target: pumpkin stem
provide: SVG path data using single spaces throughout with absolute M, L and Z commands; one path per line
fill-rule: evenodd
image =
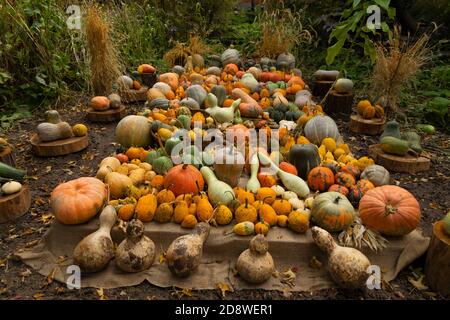
M 188 166 L 188 164 L 186 163 L 182 165 L 182 169 L 186 169 Z
M 396 213 L 396 211 L 397 211 L 395 207 L 390 204 L 388 204 L 387 206 L 386 204 L 385 211 L 385 216 L 389 216 L 388 215 Z
M 245 207 L 247 210 L 248 206 L 248 198 L 245 198 Z
M 336 199 L 334 201 L 335 204 L 338 204 L 341 199 L 340 197 L 336 197 Z

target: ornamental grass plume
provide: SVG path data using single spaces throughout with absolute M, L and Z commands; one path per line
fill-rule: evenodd
M 401 29 L 397 26 L 395 26 L 392 38 L 386 45 L 379 43 L 375 44 L 376 57 L 376 61 L 373 69 L 372 80 L 374 96 L 378 96 L 382 105 L 389 111 L 397 113 L 399 109 L 398 105 L 401 91 L 414 77 L 420 69 L 430 58 L 431 51 L 428 45 L 430 38 L 430 34 L 424 33 L 414 41 L 411 40 L 409 35 L 405 40 L 401 38 Z
M 113 86 L 118 77 L 122 74 L 121 71 L 122 67 L 118 58 L 117 52 L 110 38 L 110 26 L 102 17 L 97 6 L 92 5 L 88 7 L 87 12 L 85 28 L 87 45 L 89 54 L 90 72 L 90 78 L 93 91 L 95 95 L 107 95 L 112 92 Z

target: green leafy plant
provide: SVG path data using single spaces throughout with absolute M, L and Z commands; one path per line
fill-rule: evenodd
M 391 38 L 391 30 L 387 21 L 393 21 L 396 12 L 395 8 L 390 7 L 390 0 L 348 0 L 346 3 L 346 8 L 343 12 L 340 20 L 329 36 L 329 44 L 334 43 L 328 47 L 326 61 L 327 65 L 331 65 L 346 43 L 350 43 L 350 46 L 356 45 L 362 47 L 365 55 L 369 56 L 373 63 L 376 57 L 375 49 L 373 43 L 373 37 L 382 38 L 383 33 Z M 368 8 L 374 5 L 378 6 L 381 10 L 381 16 L 380 27 L 381 33 L 375 28 L 369 28 L 367 22 L 369 17 Z

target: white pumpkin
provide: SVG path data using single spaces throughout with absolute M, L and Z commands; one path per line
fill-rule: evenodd
M 331 137 L 336 141 L 340 140 L 340 134 L 337 126 L 334 120 L 328 116 L 322 115 L 318 115 L 309 120 L 306 124 L 304 129 L 304 133 L 307 139 L 316 145 L 320 145 L 320 144 L 324 138 Z

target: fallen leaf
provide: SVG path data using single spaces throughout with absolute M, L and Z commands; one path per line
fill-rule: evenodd
M 26 243 L 24 247 L 26 248 L 30 248 L 36 245 L 40 240 L 41 239 L 37 239 Z
M 40 198 L 37 198 L 35 201 L 35 205 L 38 206 L 42 206 L 47 204 L 47 203 L 44 199 Z
M 225 283 L 220 282 L 216 284 L 216 287 L 221 291 L 222 297 L 223 298 L 225 298 L 227 292 L 232 292 L 234 291 L 232 287 L 231 287 L 226 283 Z
M 90 152 L 86 152 L 86 153 L 82 155 L 82 160 L 88 160 L 90 161 L 94 159 L 95 158 L 95 154 Z
M 5 267 L 8 259 L 6 258 L 4 259 L 0 259 L 0 267 Z
M 36 229 L 31 227 L 24 229 L 21 235 L 23 236 L 24 235 L 30 235 L 36 232 Z
M 20 272 L 20 276 L 23 278 L 21 278 L 21 282 L 24 282 L 26 277 L 30 276 L 33 273 L 27 268 L 26 270 L 21 273 Z
M 153 296 L 148 296 L 147 295 L 146 300 L 156 300 L 156 296 L 152 295 Z
M 163 248 L 161 244 L 161 253 L 159 257 L 159 263 L 162 264 L 166 261 L 166 253 Z
M 280 281 L 281 283 L 289 285 L 291 287 L 295 287 L 296 275 L 293 271 L 292 269 L 288 269 L 288 270 L 282 273 L 281 274 L 282 278 Z
M 52 168 L 52 166 L 46 166 L 45 174 L 46 173 L 47 173 L 51 172 Z
M 43 299 L 45 295 L 42 293 L 37 293 L 33 295 L 33 298 L 36 300 L 43 300 Z
M 429 207 L 433 209 L 439 209 L 440 208 L 439 204 L 438 204 L 434 202 L 433 202 L 429 204 Z
M 128 294 L 126 292 L 122 290 L 119 294 L 121 296 L 125 296 Z
M 99 298 L 99 300 L 108 300 L 108 298 L 104 293 L 104 292 L 103 288 L 97 288 L 96 291 L 96 293 Z
M 414 278 L 410 277 L 408 277 L 408 280 L 416 289 L 421 290 L 427 290 L 428 288 L 423 282 L 424 276 L 421 276 L 419 279 L 415 280 Z
M 45 224 L 46 224 L 50 223 L 53 219 L 54 218 L 53 214 L 49 213 L 45 214 L 42 214 L 41 218 L 40 219 L 41 222 Z
M 186 296 L 188 297 L 192 297 L 193 296 L 192 289 L 188 288 L 183 288 L 180 290 L 179 291 L 176 287 L 171 293 L 171 296 L 176 297 L 179 299 Z
M 64 291 L 66 291 L 64 287 L 56 287 L 55 290 L 56 294 L 62 294 L 66 292 Z

